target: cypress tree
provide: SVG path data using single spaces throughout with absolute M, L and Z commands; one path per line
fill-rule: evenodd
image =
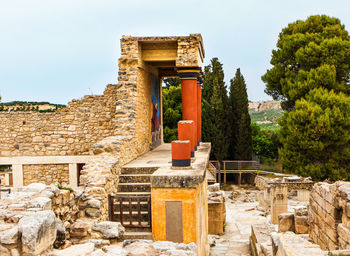
M 204 78 L 202 94 L 202 133 L 203 141 L 207 141 L 212 143 L 212 157 L 221 161 L 225 159 L 228 155 L 228 137 L 230 133 L 230 129 L 227 117 L 228 111 L 227 109 L 228 101 L 226 86 L 224 80 L 224 72 L 221 64 L 217 58 L 213 58 L 210 65 L 206 66 L 204 70 Z
M 228 110 L 229 112 L 228 116 L 230 120 L 230 126 L 231 134 L 230 138 L 229 157 L 236 160 L 251 160 L 252 154 L 252 142 L 251 129 L 250 122 L 251 124 L 248 108 L 248 98 L 246 86 L 244 78 L 240 71 L 238 67 L 234 79 L 231 79 L 230 83 L 229 104 Z
M 227 157 L 228 153 L 228 148 L 229 144 L 227 142 L 227 113 L 225 109 L 225 105 L 224 103 L 225 99 L 223 96 L 223 91 L 225 91 L 218 82 L 216 77 L 213 84 L 213 94 L 211 98 L 212 117 L 211 121 L 212 135 L 212 149 L 213 155 L 215 159 L 221 162 Z

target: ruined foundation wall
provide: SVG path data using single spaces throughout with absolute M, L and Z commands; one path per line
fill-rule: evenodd
M 108 85 L 103 95 L 89 95 L 80 100 L 74 100 L 68 104 L 68 107 L 53 113 L 22 112 L 0 113 L 0 157 L 9 156 L 35 156 L 70 155 L 87 155 L 91 154 L 92 145 L 103 138 L 113 135 L 113 130 L 111 126 L 111 121 L 114 116 L 115 110 L 115 103 L 116 85 Z
M 320 245 L 323 250 L 350 249 L 350 183 L 339 181 L 333 184 L 321 183 L 323 182 L 315 184 L 311 192 L 310 199 L 309 213 L 310 223 L 310 238 L 315 242 Z
M 23 181 L 24 187 L 32 183 L 37 183 L 52 184 L 56 182 L 68 185 L 69 183 L 69 168 L 68 164 L 48 164 L 44 165 L 23 165 Z

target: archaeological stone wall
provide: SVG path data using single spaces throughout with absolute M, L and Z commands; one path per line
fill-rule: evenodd
M 315 184 L 310 196 L 309 215 L 310 229 L 309 234 L 311 239 L 316 243 L 320 245 L 323 250 L 350 249 L 350 183 L 348 182 L 338 181 L 337 183 L 331 184 L 321 182 Z
M 57 112 L 51 113 L 23 112 L 0 112 L 0 157 L 9 156 L 39 156 L 62 155 L 87 155 L 92 154 L 91 150 L 93 144 L 106 137 L 114 135 L 114 131 L 112 128 L 112 120 L 115 114 L 115 100 L 117 92 L 117 85 L 108 85 L 103 95 L 89 95 L 80 100 L 74 100 L 69 103 L 67 108 L 62 109 Z
M 198 33 L 190 36 L 180 37 L 138 37 L 124 36 L 121 40 L 121 56 L 119 60 L 118 84 L 107 86 L 103 95 L 89 95 L 80 100 L 72 100 L 67 107 L 53 113 L 15 112 L 8 113 L 0 112 L 0 157 L 33 156 L 56 156 L 95 155 L 86 161 L 80 177 L 80 183 L 88 200 L 96 200 L 100 202 L 99 209 L 88 207 L 78 216 L 82 218 L 87 217 L 100 220 L 107 220 L 108 194 L 115 193 L 118 186 L 120 170 L 122 166 L 142 154 L 150 150 L 152 146 L 151 125 L 152 110 L 150 81 L 152 76 L 161 79 L 158 70 L 145 62 L 142 57 L 142 42 L 176 42 L 177 48 L 177 55 L 173 62 L 174 67 L 201 67 L 204 56 L 202 38 Z M 56 182 L 67 183 L 67 174 L 65 162 L 53 165 L 49 163 L 31 163 L 31 165 L 16 162 L 17 165 L 23 165 L 23 181 L 25 185 L 34 182 L 40 182 L 51 184 Z
M 38 164 L 36 165 L 23 165 L 23 182 L 24 186 L 28 185 L 34 182 L 39 183 L 50 184 L 57 183 L 69 185 L 69 168 L 68 164 L 48 164 L 44 165 Z

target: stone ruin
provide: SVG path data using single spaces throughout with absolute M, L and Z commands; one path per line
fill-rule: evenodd
M 2 255 L 36 255 L 48 253 L 61 254 L 47 251 L 53 247 L 67 250 L 84 242 L 81 249 L 90 250 L 91 255 L 102 255 L 99 248 L 104 248 L 104 253 L 117 248 L 109 249 L 105 247 L 124 239 L 135 237 L 140 232 L 136 231 L 132 234 L 117 222 L 111 221 L 115 207 L 109 198 L 123 193 L 132 196 L 138 193 L 152 199 L 152 228 L 145 229 L 147 234 L 140 237 L 152 237 L 156 240 L 167 240 L 179 243 L 140 244 L 146 248 L 172 255 L 169 251 L 183 251 L 183 255 L 208 255 L 207 230 L 207 194 L 206 167 L 208 163 L 210 151 L 210 143 L 200 143 L 199 111 L 197 98 L 200 92 L 200 71 L 205 56 L 201 34 L 192 34 L 188 36 L 160 37 L 139 37 L 123 36 L 121 40 L 121 55 L 118 62 L 118 84 L 108 84 L 103 95 L 91 95 L 69 102 L 67 107 L 52 113 L 24 112 L 0 112 L 0 165 L 9 166 L 11 171 L 1 174 L 2 182 L 2 197 L 0 205 L 0 247 Z M 160 166 L 154 157 L 152 167 L 142 166 L 124 169 L 125 165 L 158 148 L 163 153 L 161 82 L 163 78 L 180 75 L 186 82 L 196 87 L 195 94 L 196 106 L 192 106 L 191 100 L 185 101 L 197 110 L 189 111 L 196 136 L 191 138 L 191 145 L 195 146 L 196 154 L 187 169 L 179 167 L 174 174 L 174 178 L 169 179 L 169 171 L 174 172 L 167 158 Z M 168 207 L 184 214 L 186 225 L 177 219 L 181 229 L 173 229 L 177 226 L 169 222 L 172 213 L 162 214 Z M 126 175 L 132 176 L 136 183 L 141 183 L 136 174 L 144 175 L 144 184 L 126 186 Z M 127 247 L 137 247 L 135 243 L 124 244 L 123 250 L 127 254 Z M 170 191 L 181 196 L 170 198 L 162 195 L 171 195 Z M 171 151 L 166 146 L 167 157 L 171 157 Z M 182 242 L 195 245 L 185 246 Z M 4 190 L 12 192 L 7 196 Z M 35 237 L 35 242 L 28 241 Z
M 209 255 L 209 244 L 207 234 L 224 234 L 226 215 L 225 198 L 218 185 L 207 186 L 207 169 L 210 152 L 210 143 L 200 143 L 200 114 L 198 96 L 200 92 L 200 70 L 204 57 L 203 41 L 199 33 L 183 37 L 140 37 L 122 36 L 119 62 L 118 83 L 107 85 L 103 95 L 91 95 L 70 102 L 67 107 L 53 113 L 21 112 L 0 112 L 0 165 L 10 166 L 12 171 L 4 174 L 6 188 L 2 188 L 0 204 L 0 255 L 138 255 Z M 257 195 L 259 209 L 269 222 L 251 225 L 250 246 L 252 255 L 328 255 L 328 253 L 350 255 L 350 197 L 350 184 L 346 182 L 326 183 L 314 183 L 310 180 L 282 175 L 272 178 L 257 176 L 254 183 L 260 191 Z M 188 115 L 181 124 L 179 135 L 188 152 L 184 159 L 174 157 L 169 146 L 162 144 L 161 81 L 164 77 L 172 77 L 180 75 L 186 84 L 197 88 L 196 93 L 188 92 L 185 110 Z M 147 235 L 157 241 L 128 240 L 128 228 L 113 220 L 114 204 L 108 199 L 117 193 L 147 195 L 152 201 L 152 225 Z M 245 200 L 255 200 L 254 196 L 238 195 Z M 192 104 L 188 97 L 196 98 L 196 104 Z M 237 191 L 230 195 L 233 201 L 236 197 Z M 123 191 L 121 184 L 132 191 Z M 127 176 L 134 179 L 129 185 Z M 7 196 L 5 190 L 11 190 Z
M 251 246 L 252 255 L 275 255 L 279 256 L 296 255 L 350 255 L 349 217 L 348 208 L 349 200 L 350 182 L 338 181 L 332 184 L 321 182 L 315 184 L 309 179 L 305 179 L 298 177 L 269 178 L 257 176 L 256 180 L 256 184 L 260 191 L 257 195 L 260 207 L 264 209 L 266 215 L 270 217 L 270 224 L 252 225 Z

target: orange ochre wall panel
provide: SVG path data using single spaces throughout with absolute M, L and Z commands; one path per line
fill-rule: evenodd
M 207 205 L 206 195 L 202 194 L 204 193 L 205 185 L 203 188 L 203 183 L 198 185 L 197 188 L 152 188 L 151 194 L 152 198 L 152 232 L 155 241 L 166 241 L 166 218 L 165 201 L 182 201 L 183 243 L 187 244 L 192 242 L 196 243 L 198 250 L 198 255 L 206 255 L 205 250 L 206 252 L 207 235 L 205 235 L 203 239 L 203 233 L 207 233 L 207 226 L 205 223 L 207 220 Z

